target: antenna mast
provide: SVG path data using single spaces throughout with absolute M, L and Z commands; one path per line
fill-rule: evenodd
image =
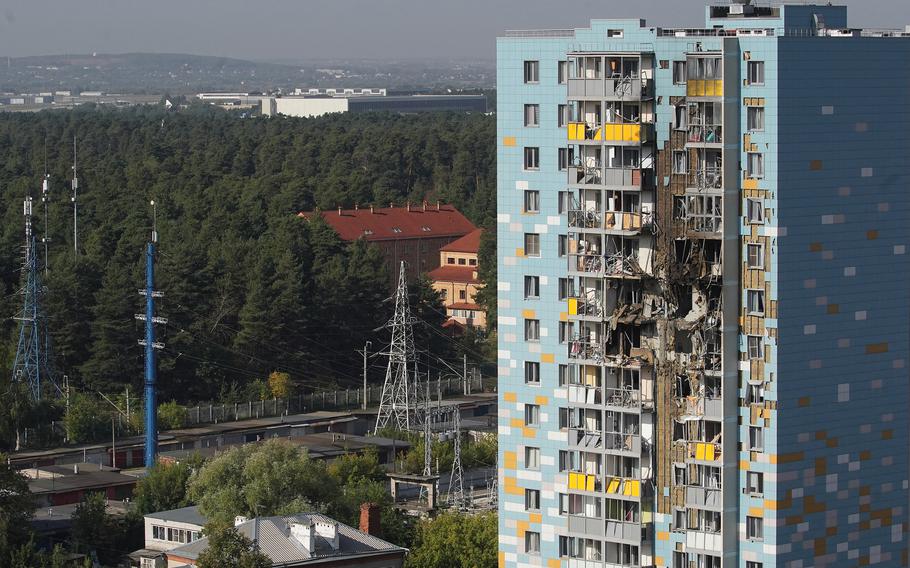
M 22 310 L 15 320 L 19 322 L 19 338 L 12 373 L 12 382 L 25 381 L 33 400 L 41 400 L 47 390 L 51 387 L 60 395 L 61 391 L 54 381 L 50 368 L 50 344 L 46 319 L 41 306 L 41 301 L 45 292 L 40 276 L 37 243 L 33 226 L 33 198 L 29 193 L 23 203 L 25 233 L 24 260 L 22 268 L 24 282 L 20 293 L 23 297 Z M 47 187 L 47 177 L 44 177 L 43 189 Z
M 139 345 L 145 346 L 145 464 L 147 468 L 152 467 L 156 462 L 158 440 L 157 435 L 157 359 L 156 350 L 163 349 L 164 344 L 156 341 L 155 324 L 167 324 L 167 319 L 155 316 L 155 298 L 164 297 L 162 293 L 154 290 L 154 268 L 157 240 L 157 211 L 155 201 L 150 201 L 153 209 L 153 228 L 150 239 L 146 248 L 146 287 L 138 292 L 146 298 L 145 314 L 136 314 L 135 319 L 145 322 L 145 340 L 139 340 Z
M 78 247 L 78 206 L 77 201 L 78 187 L 77 164 L 77 156 L 76 137 L 74 134 L 73 147 L 73 167 L 72 165 L 73 175 L 71 184 L 72 188 L 72 195 L 71 199 L 73 206 L 73 233 L 74 255 L 77 259 L 79 254 Z
M 42 238 L 42 242 L 44 246 L 44 268 L 45 278 L 48 274 L 49 268 L 49 251 L 48 249 L 50 240 L 48 226 L 48 210 L 50 185 L 49 184 L 50 176 L 47 169 L 47 140 L 45 139 L 44 159 L 45 165 L 44 177 L 42 183 L 42 199 L 44 219 L 44 229 Z

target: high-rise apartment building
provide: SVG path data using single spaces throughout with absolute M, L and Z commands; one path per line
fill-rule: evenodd
M 587 29 L 507 32 L 498 42 L 498 299 L 500 418 L 500 567 L 789 568 L 908 565 L 908 344 L 910 337 L 907 248 L 910 229 L 910 33 L 849 29 L 846 7 L 826 5 L 757 6 L 739 3 L 707 7 L 704 29 L 659 28 L 637 20 L 594 20 Z

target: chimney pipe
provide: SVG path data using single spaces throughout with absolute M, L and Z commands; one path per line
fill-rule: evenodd
M 371 214 L 375 213 L 374 207 L 371 203 L 370 208 L 370 212 Z
M 425 213 L 427 209 L 427 205 L 428 205 L 426 200 L 424 200 L 423 203 L 423 210 Z
M 394 208 L 394 203 L 392 202 L 391 201 L 389 207 L 390 209 Z
M 407 212 L 411 212 L 411 206 L 410 202 L 407 202 L 406 208 L 407 206 Z
M 357 203 L 355 203 L 354 210 L 357 211 L 359 210 L 359 204 Z
M 381 509 L 376 503 L 362 503 L 360 510 L 360 517 L 359 530 L 381 539 Z
M 437 211 L 440 211 L 441 209 L 441 203 L 438 199 L 437 201 Z
M 341 206 L 338 206 L 338 215 L 341 216 L 342 216 L 342 210 Z

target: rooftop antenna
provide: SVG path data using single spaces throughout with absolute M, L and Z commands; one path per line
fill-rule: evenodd
M 77 201 L 78 187 L 77 164 L 77 152 L 76 137 L 74 134 L 73 143 L 73 167 L 72 165 L 73 175 L 71 184 L 72 188 L 72 195 L 71 199 L 73 206 L 73 233 L 74 257 L 78 258 L 79 254 L 78 243 L 78 206 Z

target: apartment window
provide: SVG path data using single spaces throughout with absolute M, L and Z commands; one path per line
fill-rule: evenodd
M 765 82 L 765 63 L 762 61 L 748 61 L 748 83 L 754 85 L 763 85 Z
M 525 489 L 525 511 L 536 511 L 540 510 L 540 491 L 535 489 Z
M 751 561 L 747 561 L 746 564 L 746 568 L 763 568 L 763 563 L 759 562 Z
M 557 126 L 560 128 L 566 127 L 569 121 L 570 113 L 569 106 L 564 104 L 559 104 L 558 109 L 557 118 L 558 122 Z
M 688 107 L 683 104 L 674 107 L 674 125 L 675 129 L 680 130 L 686 130 L 688 127 Z
M 540 209 L 540 192 L 535 190 L 524 190 L 524 211 L 527 213 L 539 213 Z
M 673 61 L 673 84 L 685 84 L 687 81 L 686 65 L 686 61 Z
M 747 259 L 748 267 L 754 269 L 760 269 L 764 268 L 764 254 L 763 245 L 758 243 L 749 243 L 747 246 Z
M 536 342 L 540 340 L 540 321 L 536 319 L 525 319 L 525 340 L 528 341 Z
M 525 364 L 525 383 L 535 385 L 540 385 L 540 363 L 527 361 Z
M 558 244 L 558 257 L 562 258 L 566 257 L 568 252 L 568 235 L 559 235 L 557 240 Z
M 539 147 L 525 147 L 524 150 L 524 170 L 539 170 Z
M 567 84 L 568 76 L 568 61 L 558 61 L 558 84 Z
M 747 538 L 750 540 L 755 540 L 759 541 L 763 540 L 763 519 L 759 517 L 755 517 L 747 516 Z
M 572 192 L 568 191 L 560 191 L 558 195 L 559 202 L 558 205 L 558 210 L 559 214 L 565 214 L 572 209 L 573 201 L 573 197 Z
M 539 83 L 539 61 L 524 61 L 524 83 L 528 84 L 532 84 Z
M 689 568 L 688 557 L 687 553 L 683 552 L 679 552 L 673 551 L 673 568 Z
M 540 532 L 525 531 L 525 552 L 530 555 L 540 555 Z
M 759 199 L 751 199 L 747 199 L 747 217 L 749 222 L 755 224 L 760 224 L 764 222 L 764 210 L 762 201 Z
M 466 265 L 466 259 L 464 258 L 459 258 L 458 260 L 458 264 L 462 266 Z
M 162 541 L 166 540 L 166 532 L 165 527 L 161 526 L 153 525 L 152 527 L 153 535 L 153 539 L 158 540 L 162 540 Z
M 754 336 L 750 335 L 747 338 L 748 355 L 749 359 L 755 360 L 763 358 L 763 342 L 761 336 Z
M 765 311 L 764 290 L 751 290 L 747 290 L 747 312 L 751 315 L 763 315 Z
M 750 451 L 759 451 L 763 450 L 763 430 L 761 427 L 751 426 L 749 428 L 749 447 Z
M 747 478 L 747 490 L 749 494 L 755 495 L 759 495 L 763 494 L 763 473 L 749 471 L 746 476 Z
M 686 513 L 685 509 L 675 509 L 674 512 L 673 530 L 678 531 L 682 531 L 686 529 Z
M 540 448 L 534 447 L 525 447 L 525 468 L 531 470 L 536 470 L 540 468 Z
M 764 388 L 762 384 L 748 384 L 747 387 L 747 392 L 746 392 L 748 404 L 763 404 L 764 400 Z
M 750 178 L 764 178 L 764 156 L 760 153 L 748 153 L 747 160 L 747 176 Z
M 566 171 L 570 164 L 570 157 L 568 148 L 558 148 L 558 167 L 559 171 Z
M 452 265 L 454 265 L 456 262 L 455 258 L 451 257 L 448 257 L 447 260 L 447 264 Z
M 765 127 L 765 109 L 762 107 L 747 107 L 747 129 L 751 131 L 763 131 Z
M 568 385 L 571 381 L 571 371 L 569 365 L 560 364 L 558 367 L 558 382 L 560 387 Z
M 540 296 L 540 280 L 538 276 L 524 276 L 525 292 L 525 299 L 538 299 Z
M 540 116 L 540 106 L 537 104 L 524 104 L 524 127 L 537 127 L 541 124 L 539 122 Z
M 572 280 L 565 278 L 560 278 L 558 282 L 558 298 L 560 301 L 564 301 L 573 296 L 573 289 Z
M 688 155 L 686 151 L 673 151 L 673 174 L 686 174 L 688 171 Z
M 459 300 L 463 300 L 462 301 L 466 300 L 466 290 L 459 290 Z
M 569 342 L 573 334 L 573 330 L 574 326 L 571 322 L 559 322 L 559 340 L 560 344 L 565 344 Z
M 686 485 L 686 471 L 685 464 L 674 464 L 673 467 L 674 484 L 677 486 L 682 486 Z
M 539 427 L 540 423 L 540 405 L 526 404 L 524 408 L 524 412 L 525 426 L 532 427 Z
M 540 257 L 540 235 L 533 233 L 526 233 L 524 238 L 525 244 L 525 255 L 531 257 Z

